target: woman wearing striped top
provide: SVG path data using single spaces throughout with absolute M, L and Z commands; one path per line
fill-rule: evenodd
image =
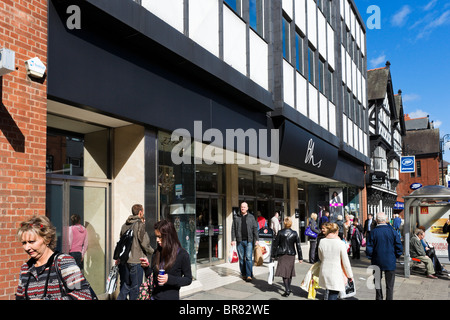
M 56 246 L 56 229 L 47 217 L 43 216 L 36 216 L 25 222 L 22 222 L 18 232 L 18 237 L 22 244 L 25 251 L 30 257 L 28 261 L 22 265 L 20 272 L 19 283 L 16 294 L 16 300 L 92 300 L 92 297 L 89 284 L 78 267 L 73 257 L 66 254 L 57 254 L 54 250 Z

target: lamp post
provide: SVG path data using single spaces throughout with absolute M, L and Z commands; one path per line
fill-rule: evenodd
M 446 134 L 441 138 L 440 142 L 441 160 L 441 167 L 442 183 L 445 187 L 444 178 L 444 169 L 443 160 L 444 162 L 443 155 L 445 150 L 444 149 L 446 141 L 448 141 L 450 137 L 450 134 Z

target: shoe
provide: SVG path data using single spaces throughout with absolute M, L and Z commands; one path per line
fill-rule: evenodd
M 437 279 L 437 277 L 431 274 L 426 277 L 433 279 Z
M 286 291 L 288 292 L 285 292 L 281 295 L 284 297 L 288 297 L 290 295 L 291 291 Z
M 251 282 L 252 280 L 252 278 L 250 277 L 248 277 L 244 280 L 247 282 Z

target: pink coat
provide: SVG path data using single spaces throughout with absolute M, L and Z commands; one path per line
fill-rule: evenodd
M 83 226 L 81 224 L 77 224 L 69 227 L 69 236 L 68 234 L 69 240 L 68 238 L 69 244 L 69 252 L 81 252 L 83 257 L 84 257 L 88 247 L 88 236 L 87 229 Z

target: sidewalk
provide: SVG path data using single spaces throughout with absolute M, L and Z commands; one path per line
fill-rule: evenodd
M 181 300 L 307 300 L 307 292 L 301 289 L 300 285 L 306 273 L 312 265 L 307 261 L 309 246 L 307 244 L 302 246 L 303 255 L 305 260 L 302 264 L 296 263 L 296 274 L 291 283 L 293 293 L 288 298 L 280 296 L 284 291 L 281 277 L 276 277 L 271 285 L 268 284 L 268 264 L 254 268 L 254 280 L 249 283 L 241 280 L 238 263 L 226 263 L 197 270 L 197 279 L 189 286 L 181 288 Z M 405 278 L 403 274 L 403 264 L 397 263 L 394 296 L 394 300 L 450 300 L 450 276 L 442 276 L 437 279 L 425 278 L 425 268 L 412 268 L 410 278 Z M 350 258 L 356 286 L 356 296 L 348 299 L 357 300 L 375 300 L 375 289 L 369 288 L 372 280 L 368 279 L 372 274 L 372 270 L 368 269 L 370 262 L 365 256 L 363 249 L 360 260 L 354 260 Z M 448 259 L 440 259 L 446 269 L 450 271 L 450 265 Z M 317 292 L 316 300 L 322 300 L 324 291 L 320 288 Z M 382 282 L 383 294 L 385 294 L 384 278 Z

